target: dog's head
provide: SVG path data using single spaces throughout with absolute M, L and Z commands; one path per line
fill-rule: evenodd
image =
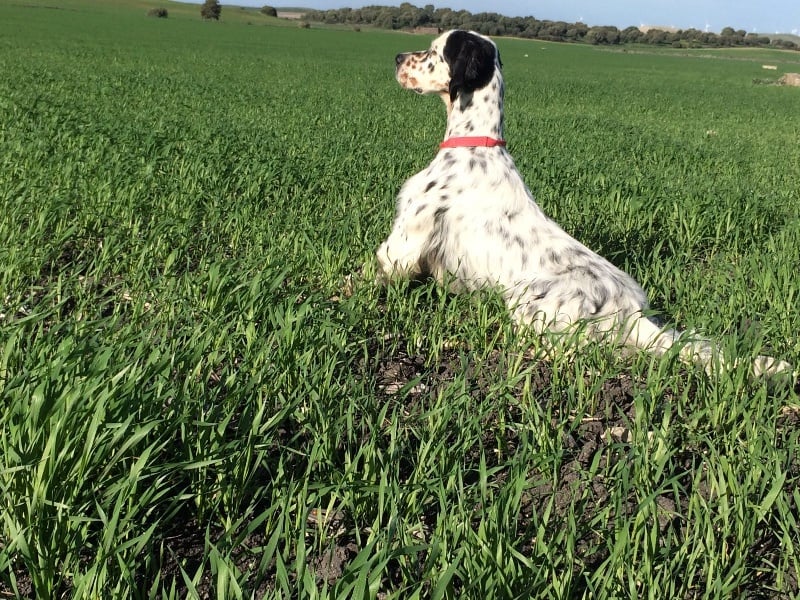
M 461 30 L 454 30 L 445 33 L 435 39 L 427 51 L 403 53 L 396 55 L 396 78 L 402 87 L 421 93 L 436 93 L 448 97 L 451 103 L 462 93 L 471 93 L 489 84 L 496 70 L 502 66 L 496 46 L 490 39 L 477 33 Z

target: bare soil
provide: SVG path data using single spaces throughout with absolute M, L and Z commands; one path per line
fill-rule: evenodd
M 276 11 L 278 18 L 293 20 L 300 20 L 305 16 L 305 12 Z

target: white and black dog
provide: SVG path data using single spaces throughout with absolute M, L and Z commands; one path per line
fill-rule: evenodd
M 491 39 L 473 32 L 454 30 L 437 37 L 428 50 L 399 54 L 396 58 L 396 78 L 402 87 L 424 94 L 439 94 L 447 107 L 447 129 L 438 154 L 426 168 L 406 181 L 399 192 L 392 232 L 377 252 L 381 281 L 429 276 L 456 289 L 473 290 L 490 286 L 501 290 L 516 322 L 532 327 L 536 332 L 564 331 L 580 322 L 590 338 L 643 349 L 660 356 L 680 338 L 678 331 L 661 328 L 642 313 L 647 307 L 647 295 L 633 278 L 574 239 L 543 213 L 523 181 L 503 141 L 503 80 L 499 53 Z M 680 341 L 682 358 L 710 369 L 718 352 L 707 340 Z M 791 373 L 790 364 L 760 355 L 752 366 L 753 375 Z

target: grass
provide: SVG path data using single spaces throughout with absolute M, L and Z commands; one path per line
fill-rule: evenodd
M 797 392 L 748 381 L 743 369 L 710 378 L 667 357 L 622 359 L 606 348 L 591 347 L 541 364 L 512 330 L 497 296 L 451 297 L 429 285 L 380 291 L 372 285 L 373 252 L 390 227 L 394 196 L 403 180 L 428 162 L 444 129 L 440 101 L 404 93 L 393 80 L 392 57 L 399 51 L 423 48 L 429 38 L 386 33 L 251 27 L 242 22 L 204 23 L 194 16 L 147 19 L 148 2 L 114 5 L 76 0 L 49 9 L 36 1 L 0 5 L 0 240 L 0 591 L 23 597 L 318 597 L 789 598 L 798 594 L 799 435 Z M 728 352 L 750 357 L 764 350 L 799 364 L 800 175 L 797 90 L 750 84 L 761 72 L 760 62 L 664 54 L 608 53 L 589 47 L 500 40 L 507 81 L 507 139 L 518 166 L 542 206 L 570 232 L 636 276 L 649 291 L 654 307 L 676 323 L 718 337 Z

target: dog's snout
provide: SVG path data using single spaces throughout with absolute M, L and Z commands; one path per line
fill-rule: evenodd
M 399 66 L 404 62 L 405 58 L 405 54 L 401 53 L 396 55 L 395 60 L 397 66 Z

